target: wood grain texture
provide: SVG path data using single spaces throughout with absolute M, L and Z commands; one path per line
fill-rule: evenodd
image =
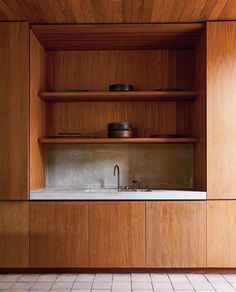
M 203 33 L 196 47 L 195 52 L 195 83 L 196 89 L 199 93 L 198 99 L 194 101 L 192 106 L 193 116 L 193 123 L 192 121 L 193 128 L 192 132 L 193 136 L 198 137 L 199 141 L 198 145 L 194 145 L 193 154 L 193 185 L 195 189 L 206 190 L 207 188 L 207 184 L 206 153 L 206 118 L 206 35 L 207 34 Z
M 31 31 L 30 38 L 30 191 L 36 190 L 44 187 L 45 183 L 45 175 L 44 171 L 45 167 L 44 162 L 44 148 L 38 142 L 38 138 L 45 135 L 45 103 L 38 98 L 38 92 L 44 90 L 46 85 L 46 55 L 44 50 L 33 33 Z
M 106 91 L 111 83 L 130 83 L 135 85 L 137 89 L 150 91 L 156 88 L 165 87 L 179 87 L 190 91 L 194 86 L 194 50 L 188 50 L 178 51 L 172 50 L 165 50 L 161 51 L 84 51 L 62 52 L 52 52 L 48 53 L 47 81 L 49 90 L 76 89 L 81 88 L 95 91 Z M 176 125 L 177 109 L 176 102 L 144 102 L 128 101 L 126 102 L 75 102 L 72 104 L 69 102 L 58 102 L 54 104 L 47 104 L 47 109 L 46 118 L 47 127 L 46 135 L 53 135 L 60 132 L 74 132 L 89 133 L 101 137 L 106 137 L 106 131 L 107 123 L 114 121 L 123 121 L 127 120 L 133 124 L 136 136 L 141 137 L 148 137 L 152 134 L 159 133 L 174 133 L 179 132 Z M 191 123 L 186 123 L 186 120 L 191 122 L 191 103 L 185 103 L 184 119 L 179 122 L 180 125 L 183 122 L 186 126 L 178 126 L 182 134 L 191 134 Z
M 28 267 L 29 265 L 29 204 L 26 202 L 0 202 L 0 268 L 7 268 Z
M 191 143 L 196 143 L 199 141 L 195 138 L 66 138 L 54 137 L 52 138 L 43 138 L 39 139 L 39 142 L 43 144 L 156 144 L 160 143 L 161 144 L 166 143 L 170 144 L 173 143 L 178 144 L 178 143 L 182 144 Z
M 70 51 L 48 52 L 47 83 L 47 90 L 78 89 L 87 89 L 94 92 L 101 91 L 107 91 L 110 84 L 119 83 L 128 83 L 134 85 L 136 90 L 145 91 L 151 91 L 158 88 L 175 87 L 182 88 L 187 91 L 194 89 L 194 50 L 145 50 L 141 51 L 135 50 L 130 51 L 124 50 L 116 50 L 108 51 L 97 50 L 93 51 Z
M 145 202 L 89 202 L 89 234 L 90 256 L 90 267 L 145 267 Z
M 235 59 L 236 49 L 236 22 L 213 23 L 207 24 L 207 185 L 208 199 L 236 199 L 235 176 L 236 178 L 236 155 L 235 151 L 236 143 L 234 137 L 236 137 L 236 119 L 235 115 L 236 101 L 236 85 L 234 77 L 236 73 L 236 63 Z M 215 45 L 217 41 L 217 46 Z
M 207 204 L 207 262 L 207 268 L 213 267 L 216 268 L 235 268 L 236 264 L 236 235 L 234 231 L 236 223 L 236 201 L 221 201 L 208 201 Z
M 66 50 L 121 50 L 131 50 L 154 49 L 163 49 L 170 48 L 174 49 L 181 48 L 193 48 L 200 35 L 204 25 L 202 24 L 153 24 L 111 25 L 107 24 L 106 26 L 102 25 L 36 25 L 31 28 L 46 50 L 55 50 L 59 51 Z
M 235 0 L 146 0 L 133 1 L 131 0 L 118 0 L 114 1 L 108 0 L 46 0 L 42 1 L 34 0 L 0 0 L 0 20 L 8 20 L 12 21 L 21 20 L 26 20 L 32 23 L 137 23 L 180 22 L 199 22 L 209 20 L 225 20 L 236 19 L 236 15 Z
M 49 102 L 71 102 L 82 101 L 86 102 L 95 101 L 99 102 L 109 101 L 113 102 L 116 101 L 192 101 L 196 99 L 198 95 L 198 93 L 194 91 L 142 91 L 120 92 L 111 92 L 105 91 L 107 92 L 40 92 L 39 97 L 43 100 Z
M 173 202 L 146 202 L 146 241 L 147 267 L 168 268 L 175 268 L 206 267 L 206 202 Z
M 0 83 L 0 131 L 1 135 L 0 144 L 0 199 L 27 199 L 28 194 L 28 177 L 29 173 L 28 166 L 29 161 L 28 157 L 29 121 L 29 26 L 25 23 L 0 23 L 0 41 L 1 45 L 0 56 L 0 70 L 1 74 Z
M 88 244 L 88 204 L 85 202 L 30 202 L 30 267 L 88 267 L 89 263 Z

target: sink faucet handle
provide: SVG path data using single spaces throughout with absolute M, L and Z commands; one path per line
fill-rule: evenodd
M 138 181 L 136 180 L 132 180 L 132 187 L 133 189 L 137 189 L 138 187 Z

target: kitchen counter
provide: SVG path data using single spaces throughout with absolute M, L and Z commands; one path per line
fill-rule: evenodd
M 146 191 L 142 190 L 134 191 L 121 191 L 119 192 L 115 189 L 91 189 L 69 188 L 44 188 L 30 193 L 30 200 L 206 200 L 207 196 L 207 193 L 202 191 L 180 190 L 156 190 Z

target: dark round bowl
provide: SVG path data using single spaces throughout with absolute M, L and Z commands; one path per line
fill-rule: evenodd
M 114 130 L 116 131 L 112 131 L 108 132 L 108 137 L 111 138 L 132 138 L 133 136 L 133 131 L 131 130 L 119 130 L 121 131 Z
M 125 91 L 133 91 L 134 89 L 133 85 L 129 84 L 111 84 L 113 85 L 109 85 L 109 91 L 117 91 L 119 92 L 122 91 L 120 92 Z
M 125 130 L 132 130 L 132 124 L 128 122 L 111 122 L 113 123 L 108 123 L 107 127 L 108 131 L 114 131 L 118 130 L 116 131 Z

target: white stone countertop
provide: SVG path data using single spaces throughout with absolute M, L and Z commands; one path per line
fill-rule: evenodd
M 130 191 L 119 191 L 119 192 L 115 189 L 91 189 L 69 188 L 45 188 L 34 191 L 30 193 L 30 200 L 88 200 L 86 201 L 93 200 L 129 200 L 179 200 L 206 200 L 207 196 L 207 193 L 202 191 L 182 190 L 154 190 L 148 191 L 144 190 Z

